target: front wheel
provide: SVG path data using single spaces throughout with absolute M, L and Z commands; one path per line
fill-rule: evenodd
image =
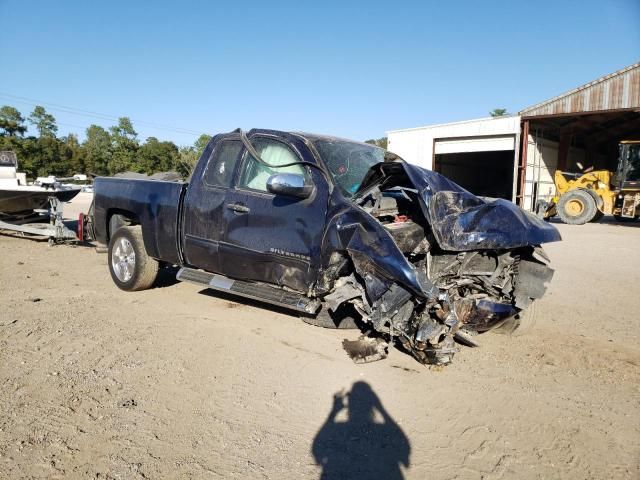
M 151 288 L 157 276 L 159 268 L 158 262 L 147 254 L 144 245 L 140 226 L 128 226 L 117 229 L 110 239 L 108 250 L 108 264 L 112 279 L 119 288 L 126 291 L 136 291 Z
M 598 211 L 595 200 L 589 192 L 580 189 L 570 191 L 562 195 L 558 201 L 557 210 L 559 216 L 564 223 L 575 225 L 583 225 L 593 220 L 596 216 Z
M 594 217 L 591 221 L 593 223 L 599 222 L 604 216 L 604 213 L 599 210 L 598 209 Z
M 535 324 L 536 318 L 536 304 L 534 301 L 533 303 L 513 317 L 508 319 L 500 326 L 492 330 L 494 333 L 505 334 L 516 336 L 521 336 L 530 332 Z
M 334 329 L 355 329 L 359 328 L 357 321 L 359 315 L 352 304 L 344 303 L 340 305 L 336 311 L 329 311 L 326 306 L 326 304 L 322 304 L 320 311 L 314 316 L 301 316 L 301 319 L 306 323 L 323 328 Z

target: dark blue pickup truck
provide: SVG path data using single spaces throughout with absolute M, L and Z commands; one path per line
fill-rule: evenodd
M 493 329 L 514 330 L 532 321 L 531 303 L 542 296 L 552 273 L 540 244 L 561 240 L 556 228 L 505 200 L 478 198 L 439 174 L 408 164 L 397 156 L 375 146 L 327 136 L 268 130 L 234 131 L 211 138 L 188 182 L 132 178 L 96 178 L 93 226 L 97 242 L 108 246 L 108 263 L 113 280 L 122 290 L 139 290 L 152 287 L 160 267 L 179 266 L 178 279 L 298 311 L 306 322 L 332 328 L 360 327 L 370 335 L 359 344 L 345 346 L 356 362 L 385 357 L 388 344 L 396 341 L 422 363 L 449 363 L 459 344 L 477 345 L 475 334 Z

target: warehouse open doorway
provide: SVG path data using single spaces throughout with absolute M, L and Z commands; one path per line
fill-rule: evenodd
M 475 195 L 512 200 L 513 196 L 514 150 L 505 150 L 503 151 L 463 152 L 435 154 L 434 170 L 444 175 Z
M 533 210 L 540 201 L 549 202 L 555 194 L 554 174 L 557 169 L 565 173 L 566 177 L 577 176 L 592 170 L 606 170 L 615 174 L 618 167 L 620 141 L 640 139 L 640 112 L 626 109 L 601 112 L 551 115 L 532 117 L 523 117 L 524 129 L 527 133 L 528 142 L 523 147 L 522 159 L 526 159 L 526 174 L 524 181 L 520 176 L 518 197 L 523 198 L 523 207 L 528 210 Z

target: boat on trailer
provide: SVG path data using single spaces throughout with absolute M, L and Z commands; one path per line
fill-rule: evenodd
M 26 180 L 26 174 L 18 171 L 18 164 L 16 154 L 10 151 L 0 151 L 0 230 L 10 230 L 35 235 L 49 237 L 50 241 L 71 240 L 76 238 L 76 234 L 64 226 L 62 210 L 62 204 L 71 200 L 82 190 L 82 185 L 63 184 L 68 180 L 86 180 L 86 175 L 77 175 L 73 177 L 60 179 L 53 176 L 39 177 L 29 185 Z M 46 216 L 48 223 L 29 223 Z
M 4 217 L 25 217 L 49 208 L 50 198 L 55 197 L 60 202 L 67 202 L 74 198 L 82 189 L 82 185 L 71 185 L 62 183 L 65 179 L 60 179 L 52 176 L 46 177 L 39 177 L 31 184 L 27 184 L 25 174 L 17 171 L 18 165 L 17 158 L 14 152 L 2 151 L 0 155 L 0 215 Z M 68 179 L 86 179 L 85 175 L 79 175 Z

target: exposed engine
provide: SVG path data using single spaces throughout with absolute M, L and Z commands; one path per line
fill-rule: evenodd
M 335 311 L 346 302 L 355 306 L 365 324 L 373 328 L 373 338 L 363 339 L 368 345 L 348 349 L 345 341 L 345 348 L 356 362 L 372 361 L 386 356 L 386 350 L 380 347 L 382 341 L 391 344 L 396 341 L 423 364 L 448 364 L 458 350 L 457 342 L 473 347 L 477 345 L 476 334 L 503 326 L 513 329 L 518 327 L 521 314 L 533 300 L 542 296 L 553 272 L 547 265 L 548 259 L 541 248 L 528 246 L 512 249 L 496 250 L 486 249 L 460 252 L 444 251 L 438 245 L 417 201 L 417 191 L 410 189 L 397 187 L 384 191 L 376 189 L 360 200 L 360 206 L 383 225 L 410 264 L 439 290 L 429 299 L 420 298 L 395 283 L 387 282 L 375 273 L 375 266 L 352 257 L 355 268 L 339 268 L 344 273 L 351 273 L 338 278 L 325 301 L 330 309 Z

